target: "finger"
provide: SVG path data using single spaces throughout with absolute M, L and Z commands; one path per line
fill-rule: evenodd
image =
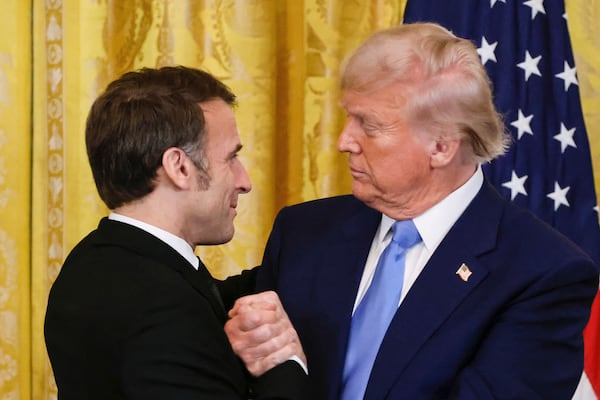
M 236 304 L 250 304 L 254 303 L 259 302 L 271 303 L 277 307 L 281 307 L 281 303 L 277 294 L 273 291 L 266 291 L 255 294 L 244 296 L 236 300 Z
M 264 310 L 265 311 L 275 311 L 280 314 L 283 313 L 283 308 L 280 303 L 275 302 L 262 299 L 263 298 L 254 298 L 250 299 L 246 298 L 239 298 L 234 304 L 233 308 L 229 311 L 228 316 L 232 317 L 243 312 L 248 312 Z
M 231 315 L 229 320 L 232 327 L 236 327 L 244 331 L 250 331 L 254 329 L 257 329 L 264 325 L 274 325 L 283 323 L 286 318 L 284 315 L 277 311 L 260 309 L 256 309 L 251 306 L 244 305 L 246 306 L 240 306 L 235 314 Z
M 276 346 L 279 340 L 278 338 L 285 330 L 290 328 L 289 325 L 280 321 L 276 323 L 260 325 L 248 330 L 249 323 L 241 317 L 237 317 L 228 321 L 225 325 L 225 332 L 228 337 L 233 349 L 237 354 L 247 349 L 255 348 L 270 341 L 272 342 L 266 346 Z M 265 352 L 270 351 L 267 347 Z M 260 349 L 256 351 L 262 351 Z
M 302 353 L 301 346 L 296 343 L 291 343 L 264 357 L 255 360 L 246 364 L 248 371 L 254 376 L 259 376 L 271 369 L 290 359 L 299 353 Z
M 282 349 L 290 345 L 290 344 L 299 345 L 299 341 L 295 330 L 291 329 L 287 329 L 276 335 L 267 332 L 263 334 L 260 341 L 256 340 L 256 335 L 249 342 L 247 337 L 242 339 L 236 343 L 232 343 L 235 353 L 246 363 L 251 363 L 279 352 Z

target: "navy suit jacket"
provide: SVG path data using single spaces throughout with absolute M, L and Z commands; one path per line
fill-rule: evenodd
M 505 201 L 487 182 L 482 188 L 439 245 L 396 312 L 379 350 L 365 394 L 366 399 L 438 400 L 443 399 L 481 400 L 490 399 L 571 399 L 583 369 L 583 348 L 582 331 L 588 319 L 591 303 L 598 287 L 598 269 L 591 259 L 567 239 L 528 212 Z M 316 399 L 338 399 L 340 393 L 343 368 L 353 306 L 370 246 L 382 215 L 351 196 L 342 196 L 305 203 L 283 209 L 277 217 L 265 251 L 263 265 L 258 274 L 258 289 L 276 289 L 304 347 Z M 464 282 L 455 272 L 464 262 L 473 274 Z
M 246 400 L 251 396 L 258 399 L 302 399 L 306 375 L 294 361 L 284 363 L 257 379 L 250 378 L 242 362 L 234 354 L 223 329 L 226 318 L 225 310 L 215 289 L 213 279 L 202 264 L 197 271 L 175 250 L 154 236 L 140 229 L 120 222 L 103 219 L 98 228 L 81 241 L 68 256 L 50 292 L 45 322 L 45 336 L 48 352 L 58 387 L 58 399 L 65 400 L 171 399 L 175 400 L 196 399 Z M 254 289 L 254 276 L 250 273 L 220 282 L 224 304 L 231 305 L 234 298 Z

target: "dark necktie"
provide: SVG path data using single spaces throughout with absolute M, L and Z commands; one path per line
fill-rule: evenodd
M 421 240 L 420 236 L 412 220 L 396 221 L 392 227 L 393 236 L 391 241 L 382 254 L 379 259 L 372 282 L 352 317 L 349 341 L 344 370 L 342 400 L 362 399 L 364 395 L 372 368 L 380 346 L 391 320 L 396 312 L 399 302 L 403 285 L 405 257 L 406 251 Z
M 198 272 L 201 276 L 202 281 L 206 283 L 212 299 L 211 303 L 214 303 L 218 310 L 219 310 L 219 314 L 226 315 L 227 313 L 225 309 L 224 304 L 218 289 L 212 276 L 198 256 L 199 263 Z

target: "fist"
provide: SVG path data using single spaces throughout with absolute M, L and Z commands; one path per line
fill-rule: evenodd
M 294 357 L 298 357 L 306 367 L 306 359 L 297 334 L 288 317 L 276 293 L 272 291 L 268 291 L 239 298 L 229 312 L 229 319 L 225 325 L 225 332 L 235 353 L 242 359 L 250 373 L 254 376 L 259 376 L 276 366 Z

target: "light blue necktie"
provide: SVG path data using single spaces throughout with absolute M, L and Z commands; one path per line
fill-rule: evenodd
M 422 240 L 412 220 L 396 221 L 392 226 L 393 238 L 380 257 L 371 284 L 357 308 L 352 318 L 348 348 L 345 362 L 343 380 L 342 400 L 348 400 L 363 399 L 373 364 L 387 329 L 398 307 L 403 284 L 405 257 L 406 250 Z

